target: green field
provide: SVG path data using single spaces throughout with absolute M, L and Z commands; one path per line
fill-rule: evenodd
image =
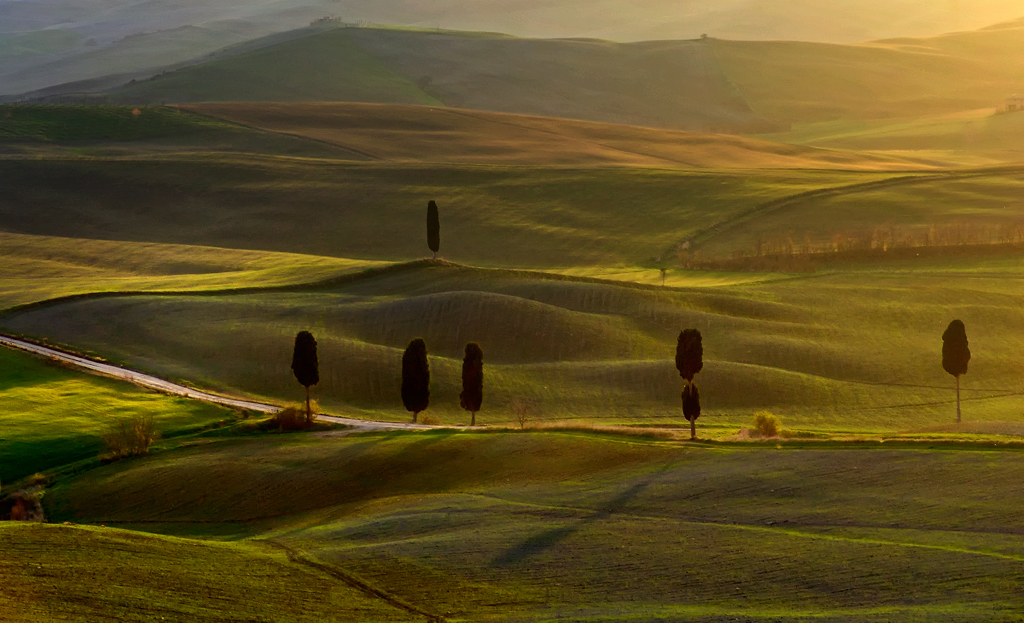
M 871 447 L 775 448 L 774 444 L 733 447 L 681 447 L 671 443 L 567 433 L 440 433 L 336 437 L 227 440 L 95 470 L 56 485 L 47 499 L 53 518 L 230 541 L 222 546 L 203 540 L 197 557 L 213 551 L 226 558 L 273 541 L 289 548 L 301 559 L 358 579 L 425 612 L 445 615 L 448 620 L 634 620 L 855 621 L 1012 621 L 1022 607 L 1017 591 L 1024 548 L 1016 523 L 1020 510 L 1012 492 L 1024 466 L 1018 451 L 961 451 Z M 135 548 L 195 541 L 165 541 L 139 535 Z
M 981 109 L 942 115 L 899 119 L 847 120 L 795 124 L 790 132 L 765 135 L 761 137 L 773 141 L 837 149 L 867 150 L 874 153 L 885 153 L 924 158 L 936 158 L 959 163 L 965 166 L 992 165 L 1003 162 L 1024 162 L 1024 153 L 1021 149 L 1021 138 L 1024 134 L 1024 114 L 995 114 L 991 106 Z
M 1018 484 L 1023 474 L 1024 261 L 1018 244 L 991 245 L 1017 226 L 1023 172 L 1016 166 L 943 169 L 937 163 L 968 156 L 947 144 L 907 144 L 917 160 L 934 151 L 929 168 L 899 171 L 823 169 L 559 164 L 550 153 L 574 153 L 565 141 L 613 136 L 555 120 L 530 120 L 532 131 L 558 131 L 559 145 L 530 165 L 472 161 L 489 139 L 450 121 L 438 123 L 466 162 L 398 162 L 400 149 L 414 151 L 427 111 L 376 111 L 366 127 L 403 114 L 417 123 L 388 135 L 378 154 L 286 153 L 268 130 L 225 124 L 228 132 L 259 136 L 245 149 L 190 133 L 196 125 L 228 123 L 159 108 L 180 129 L 131 134 L 126 110 L 32 108 L 41 120 L 0 146 L 0 328 L 196 386 L 288 404 L 305 395 L 289 369 L 295 332 L 310 329 L 318 341 L 320 380 L 312 392 L 326 413 L 394 422 L 410 419 L 400 400 L 401 352 L 414 336 L 427 340 L 432 374 L 430 415 L 451 426 L 469 423 L 458 399 L 463 348 L 476 340 L 486 353 L 482 429 L 356 433 L 344 428 L 284 434 L 265 422 L 89 376 L 12 351 L 0 352 L 0 493 L 9 496 L 40 471 L 48 525 L 0 524 L 0 618 L 13 620 L 340 621 L 737 621 L 754 622 L 1020 621 L 1024 552 Z M 683 260 L 719 260 L 791 237 L 816 246 L 884 231 L 941 237 L 930 247 L 820 254 L 806 273 L 687 269 Z M 700 441 L 692 444 L 678 404 L 681 381 L 673 363 L 676 336 L 689 326 L 705 336 Z M 153 413 L 164 437 L 149 456 L 103 464 L 99 436 L 111 421 L 134 413 Z M 941 367 L 941 334 L 953 317 L 965 321 L 973 355 L 963 386 L 963 424 L 956 424 L 954 381 Z M 441 204 L 441 260 L 424 260 L 423 211 L 430 198 Z M 751 438 L 753 414 L 765 409 L 781 417 L 781 438 Z M 642 132 L 621 129 L 596 151 L 642 144 Z M 301 114 L 307 136 L 279 140 L 338 140 Z M 258 117 L 328 106 L 245 109 Z M 527 156 L 531 149 L 510 139 L 501 158 Z M 849 151 L 844 162 L 868 162 L 876 156 Z M 112 124 L 88 135 L 83 118 Z M 707 138 L 708 158 L 729 141 Z M 827 130 L 807 126 L 807 144 Z M 515 413 L 530 410 L 524 431 Z
M 352 621 L 403 621 L 422 620 L 322 574 L 288 562 L 281 551 L 253 545 L 220 544 L 156 536 L 105 528 L 9 523 L 0 524 L 4 555 L 0 562 L 0 577 L 5 589 L 0 595 L 0 618 L 23 622 L 123 620 L 127 621 Z
M 808 190 L 881 180 L 893 173 L 795 170 L 716 171 L 646 168 L 595 168 L 368 163 L 230 155 L 131 158 L 45 158 L 0 160 L 0 192 L 5 193 L 0 229 L 30 234 L 254 249 L 371 260 L 409 260 L 423 257 L 422 211 L 430 198 L 442 205 L 443 256 L 456 261 L 498 266 L 563 267 L 578 265 L 634 265 L 673 250 L 677 244 L 707 224 L 724 219 L 765 202 Z
M 105 292 L 191 292 L 283 287 L 328 280 L 386 264 L 381 262 L 267 252 L 230 250 L 211 247 L 141 243 L 0 233 L 0 256 L 6 269 L 0 280 L 0 304 L 4 309 L 58 298 Z
M 431 412 L 450 424 L 469 422 L 458 403 L 462 349 L 469 340 L 482 344 L 488 365 L 484 423 L 512 423 L 511 402 L 525 396 L 536 402 L 538 421 L 573 420 L 678 424 L 680 383 L 672 361 L 678 328 L 692 325 L 704 332 L 707 363 L 700 377 L 707 414 L 702 424 L 732 433 L 757 410 L 771 408 L 791 427 L 831 431 L 911 431 L 950 422 L 954 412 L 953 380 L 939 366 L 940 335 L 951 318 L 961 318 L 968 324 L 974 356 L 966 381 L 968 421 L 1020 421 L 1020 345 L 1014 327 L 1021 325 L 1020 261 L 1002 260 L 969 268 L 961 264 L 920 266 L 910 274 L 879 267 L 710 288 L 642 288 L 507 271 L 416 265 L 319 291 L 195 297 L 123 297 L 78 301 L 9 315 L 0 320 L 5 329 L 68 344 L 166 376 L 195 380 L 210 386 L 286 400 L 299 399 L 301 392 L 288 371 L 292 338 L 298 329 L 311 329 L 319 340 L 322 376 L 315 393 L 329 411 L 400 421 L 408 417 L 399 400 L 400 354 L 411 338 L 424 337 L 432 354 L 433 392 Z
M 103 448 L 101 437 L 116 421 L 143 414 L 153 415 L 159 428 L 168 438 L 233 417 L 230 412 L 221 408 L 140 390 L 120 382 L 81 375 L 42 359 L 3 348 L 0 352 L 0 423 L 4 433 L 0 439 L 0 482 L 10 483 L 38 472 L 45 472 L 72 462 L 96 457 Z

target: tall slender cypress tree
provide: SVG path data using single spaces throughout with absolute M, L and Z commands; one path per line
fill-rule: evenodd
M 964 324 L 961 320 L 953 320 L 948 326 L 942 337 L 943 342 L 942 353 L 942 365 L 945 370 L 956 378 L 957 390 L 957 423 L 961 423 L 960 376 L 967 373 L 971 354 Z
M 676 366 L 680 375 L 686 382 L 682 395 L 684 416 L 691 424 L 691 439 L 696 439 L 696 421 L 700 414 L 699 393 L 693 382 L 693 377 L 703 369 L 703 350 L 701 333 L 696 329 L 687 329 L 680 332 L 677 342 L 676 357 Z
M 439 213 L 436 201 L 432 200 L 428 202 L 427 219 L 427 233 L 428 247 L 433 253 L 433 257 L 436 259 L 437 252 L 439 251 L 440 237 Z
M 481 409 L 483 397 L 483 351 L 477 343 L 468 343 L 465 349 L 465 356 L 462 370 L 463 390 L 460 396 L 460 403 L 463 409 L 471 412 L 471 426 L 475 426 L 475 415 Z
M 296 335 L 293 352 L 292 369 L 295 376 L 299 383 L 306 388 L 306 418 L 308 424 L 311 420 L 310 386 L 315 385 L 319 382 L 319 369 L 317 351 L 317 344 L 312 334 L 307 331 L 301 331 Z
M 429 392 L 430 376 L 426 345 L 420 337 L 411 341 L 404 353 L 402 363 L 402 384 L 401 391 L 402 399 L 406 409 L 413 413 L 413 423 L 417 421 L 419 413 L 427 409 L 429 405 Z

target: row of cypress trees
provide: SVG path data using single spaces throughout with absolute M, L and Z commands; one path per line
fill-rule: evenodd
M 429 391 L 430 373 L 426 345 L 423 339 L 417 338 L 410 342 L 403 355 L 401 396 L 406 409 L 413 414 L 413 423 L 417 422 L 419 413 L 427 409 L 429 405 L 430 389 Z M 460 406 L 471 413 L 471 427 L 476 425 L 476 413 L 481 409 L 483 400 L 483 350 L 476 342 L 466 344 L 462 372 L 463 389 L 460 395 Z
M 424 339 L 416 338 L 410 342 L 403 355 L 401 395 L 405 408 L 413 414 L 413 423 L 417 422 L 419 413 L 428 408 L 430 396 L 430 372 L 426 345 Z M 297 380 L 306 389 L 306 423 L 312 422 L 310 387 L 319 383 L 319 367 L 316 340 L 309 331 L 300 331 L 295 338 L 291 368 Z M 471 426 L 476 426 L 476 413 L 481 410 L 483 399 L 483 350 L 476 342 L 466 344 L 462 372 L 463 390 L 460 395 L 460 406 L 471 413 Z
M 703 354 L 702 335 L 698 329 L 687 329 L 680 332 L 677 341 L 675 364 L 680 375 L 685 381 L 681 397 L 683 413 L 691 428 L 691 439 L 696 439 L 696 421 L 701 416 L 700 393 L 693 379 L 703 368 Z M 426 343 L 422 338 L 416 338 L 409 343 L 403 355 L 401 395 L 405 408 L 413 414 L 413 423 L 417 422 L 419 414 L 429 407 L 430 391 L 430 373 Z M 964 323 L 954 319 L 943 334 L 942 365 L 947 372 L 957 378 L 957 423 L 961 422 L 960 391 L 960 376 L 966 374 L 971 356 Z M 483 350 L 476 342 L 466 344 L 462 372 L 463 389 L 460 395 L 460 406 L 471 413 L 471 426 L 476 426 L 476 413 L 481 410 L 483 399 Z M 296 379 L 306 388 L 306 422 L 312 421 L 310 387 L 319 383 L 319 372 L 316 341 L 309 331 L 301 331 L 296 335 L 291 366 Z
M 700 393 L 693 377 L 703 369 L 702 335 L 698 329 L 685 329 L 678 335 L 675 362 L 678 372 L 685 381 L 681 397 L 684 417 L 690 423 L 691 439 L 696 439 L 696 421 L 701 415 Z M 419 414 L 429 407 L 430 389 L 430 372 L 426 345 L 424 339 L 416 338 L 410 342 L 403 355 L 401 396 L 406 409 L 413 414 L 413 422 L 417 422 Z M 961 422 L 960 393 L 960 376 L 966 374 L 970 355 L 964 322 L 954 319 L 943 334 L 942 365 L 947 372 L 957 378 L 957 422 Z M 476 414 L 481 408 L 483 399 L 483 351 L 477 343 L 470 343 L 466 345 L 462 371 L 463 390 L 460 395 L 460 406 L 471 413 L 471 426 L 475 426 Z M 307 422 L 311 421 L 310 387 L 319 381 L 316 341 L 308 331 L 300 331 L 295 340 L 292 368 L 297 379 L 306 389 L 306 412 Z M 428 246 L 435 259 L 440 245 L 439 209 L 435 201 L 430 200 L 427 211 L 427 230 Z

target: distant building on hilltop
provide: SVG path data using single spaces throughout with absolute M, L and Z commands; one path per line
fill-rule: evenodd
M 1012 95 L 1007 98 L 1006 103 L 1006 112 L 1013 112 L 1024 111 L 1024 95 Z

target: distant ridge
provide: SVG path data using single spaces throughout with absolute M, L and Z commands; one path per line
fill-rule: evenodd
M 720 70 L 711 50 L 700 41 L 674 41 L 625 44 L 594 40 L 552 40 L 524 39 L 486 33 L 462 33 L 374 28 L 336 28 L 249 51 L 226 54 L 209 61 L 109 91 L 103 95 L 116 103 L 140 104 L 227 101 L 336 101 L 434 105 L 703 131 L 760 132 L 780 129 L 753 113 Z

